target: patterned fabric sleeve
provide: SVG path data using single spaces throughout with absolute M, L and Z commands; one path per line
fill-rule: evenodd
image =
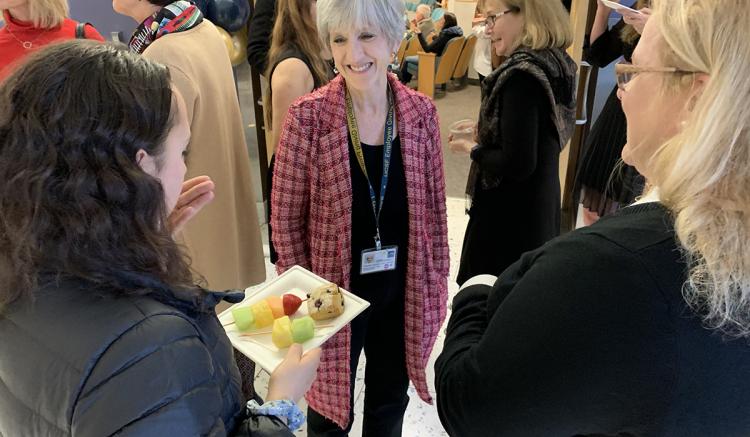
M 434 267 L 441 276 L 441 280 L 449 276 L 450 263 L 449 256 L 446 201 L 444 169 L 443 165 L 442 144 L 440 137 L 439 119 L 435 107 L 431 104 L 431 110 L 428 114 L 428 127 L 431 137 L 431 168 L 430 175 L 433 180 L 431 184 L 432 188 L 433 206 L 430 234 L 432 238 Z
M 310 255 L 307 232 L 308 226 L 308 214 L 310 198 L 309 180 L 310 126 L 315 117 L 314 110 L 302 105 L 291 105 L 282 130 L 282 134 L 276 153 L 276 158 L 273 176 L 274 186 L 271 195 L 272 208 L 271 225 L 274 231 L 272 238 L 278 254 L 276 265 L 277 271 L 281 273 L 296 264 L 310 270 Z

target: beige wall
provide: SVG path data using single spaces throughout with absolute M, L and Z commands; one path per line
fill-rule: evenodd
M 472 31 L 472 21 L 476 7 L 476 1 L 467 1 L 451 0 L 448 5 L 448 10 L 456 15 L 459 26 L 464 30 L 464 34 L 468 36 Z M 469 78 L 478 79 L 477 74 L 473 67 L 473 58 L 469 64 Z

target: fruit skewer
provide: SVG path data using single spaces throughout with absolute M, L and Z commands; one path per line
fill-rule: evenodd
M 266 334 L 270 334 L 273 332 L 270 330 L 266 330 L 262 331 L 256 331 L 247 333 L 243 333 L 237 334 L 241 337 L 255 336 L 260 335 Z M 318 325 L 314 325 L 316 329 L 321 329 L 334 327 L 334 324 L 322 324 Z
M 286 300 L 289 295 L 294 302 L 291 306 L 288 311 L 286 307 L 287 303 L 285 301 L 282 305 L 280 298 L 271 295 L 271 298 L 279 299 L 278 307 L 274 312 L 274 319 L 282 316 L 285 314 L 290 315 L 296 311 L 302 303 L 308 301 L 309 297 L 305 299 L 302 299 L 295 295 L 291 294 L 284 294 L 284 300 Z M 236 324 L 236 320 L 232 320 L 224 323 L 222 323 L 222 327 L 227 327 Z M 269 298 L 264 299 L 264 301 L 268 302 Z

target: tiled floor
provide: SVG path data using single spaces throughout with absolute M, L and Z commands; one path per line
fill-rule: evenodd
M 447 436 L 440 422 L 434 405 L 429 405 L 421 401 L 416 394 L 415 390 L 411 385 L 408 392 L 410 400 L 404 420 L 403 431 L 403 437 L 436 437 Z M 448 220 L 450 253 L 451 257 L 451 276 L 449 280 L 449 297 L 451 301 L 458 289 L 454 281 L 458 266 L 463 235 L 468 218 L 464 213 L 465 202 L 463 198 L 448 198 Z M 364 366 L 366 359 L 363 353 L 357 372 L 355 386 L 355 418 L 350 437 L 361 436 L 363 401 L 364 403 Z M 435 394 L 434 385 L 434 362 L 441 351 L 444 337 L 442 328 L 427 366 L 427 373 L 430 390 L 434 398 Z M 255 380 L 255 388 L 262 396 L 266 395 L 268 383 L 268 374 L 259 370 Z M 276 276 L 272 265 L 267 262 L 268 279 Z M 299 436 L 306 436 L 306 426 L 294 433 Z M 300 406 L 306 411 L 306 405 L 303 399 Z

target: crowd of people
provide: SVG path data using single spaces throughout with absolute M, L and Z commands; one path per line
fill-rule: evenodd
M 433 23 L 428 4 L 418 6 L 414 20 L 405 22 L 404 0 L 258 0 L 249 60 L 267 79 L 265 110 L 274 152 L 269 189 L 269 235 L 277 273 L 299 265 L 369 301 L 370 307 L 321 345 L 306 352 L 294 344 L 271 376 L 265 400 L 254 393 L 252 363 L 237 354 L 216 315 L 217 305 L 242 301 L 243 288 L 266 280 L 244 132 L 231 64 L 218 31 L 193 3 L 182 0 L 114 0 L 114 11 L 133 18 L 137 27 L 128 44 L 105 44 L 93 26 L 70 19 L 65 0 L 0 0 L 5 25 L 0 30 L 0 421 L 0 435 L 290 435 L 306 421 L 309 436 L 348 436 L 354 420 L 354 382 L 361 352 L 366 354 L 363 430 L 364 436 L 401 436 L 410 383 L 422 401 L 435 404 L 443 426 L 451 436 L 518 435 L 743 435 L 750 432 L 750 385 L 742 376 L 750 367 L 750 180 L 750 110 L 743 104 L 750 95 L 750 10 L 739 0 L 639 0 L 609 29 L 610 8 L 599 0 L 585 56 L 597 68 L 625 56 L 615 67 L 617 83 L 589 137 L 577 184 L 590 226 L 560 236 L 559 154 L 574 133 L 578 66 L 566 52 L 574 39 L 564 2 L 544 0 L 481 0 L 472 24 L 486 42 L 477 58 L 481 95 L 473 138 L 445 138 L 455 156 L 468 155 L 472 163 L 465 191 L 470 203 L 451 313 L 431 392 L 426 367 L 448 311 L 449 256 L 443 150 L 436 104 L 413 89 L 390 69 L 408 26 L 425 50 L 438 51 L 462 29 L 449 11 Z M 372 268 L 366 256 L 378 251 L 396 259 L 393 268 Z M 296 404 L 306 398 L 306 415 Z

